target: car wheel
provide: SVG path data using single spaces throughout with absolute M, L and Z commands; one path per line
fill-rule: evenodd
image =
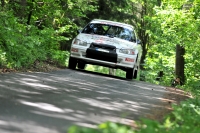
M 78 62 L 78 68 L 81 69 L 85 69 L 86 64 L 83 62 Z
M 134 73 L 133 78 L 136 79 L 137 77 L 137 72 L 139 71 L 135 70 Z
M 71 57 L 70 56 L 68 64 L 68 68 L 72 69 L 76 69 L 77 61 L 75 58 Z
M 126 72 L 126 78 L 128 79 L 132 79 L 133 77 L 133 73 L 134 69 L 127 69 Z

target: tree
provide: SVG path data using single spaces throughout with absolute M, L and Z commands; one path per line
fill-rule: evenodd
M 175 70 L 174 76 L 182 78 L 182 82 L 186 81 L 186 83 L 192 82 L 191 78 L 196 74 L 194 73 L 199 73 L 193 66 L 194 58 L 196 58 L 194 53 L 198 53 L 195 48 L 197 43 L 199 39 L 198 33 L 199 27 L 199 21 L 195 12 L 198 4 L 194 2 L 189 4 L 194 6 L 188 10 L 183 9 L 183 5 L 188 4 L 184 1 L 179 1 L 163 1 L 160 7 L 155 7 L 155 14 L 152 18 L 148 18 L 149 22 L 151 22 L 152 29 L 149 31 L 151 42 L 155 43 L 148 52 L 148 55 L 146 59 L 146 63 L 145 67 L 149 70 L 153 70 L 154 72 L 157 70 L 164 70 L 165 80 L 168 80 L 169 84 L 170 75 L 172 75 L 174 70 Z M 153 73 L 148 73 L 148 75 L 156 75 Z M 177 55 L 175 59 L 175 55 Z
M 184 74 L 185 63 L 184 58 L 185 52 L 185 48 L 180 45 L 176 45 L 176 53 L 175 68 L 175 72 L 176 78 L 180 79 L 179 80 L 179 84 L 182 85 L 183 85 L 183 84 L 185 80 L 185 74 L 184 76 L 185 72 Z
M 35 60 L 43 60 L 52 57 L 60 50 L 69 50 L 72 38 L 77 34 L 77 29 L 83 26 L 92 19 L 96 18 L 107 19 L 131 24 L 137 29 L 139 38 L 141 39 L 143 51 L 141 62 L 141 69 L 148 73 L 145 75 L 147 80 L 152 79 L 156 76 L 159 71 L 163 72 L 166 81 L 175 69 L 177 71 L 174 76 L 178 76 L 186 79 L 186 82 L 197 82 L 200 71 L 196 68 L 200 68 L 200 64 L 197 60 L 200 55 L 199 51 L 197 51 L 200 40 L 198 31 L 200 30 L 199 22 L 200 14 L 200 0 L 194 0 L 189 1 L 181 0 L 162 0 L 123 0 L 119 1 L 113 0 L 64 0 L 59 1 L 51 0 L 45 0 L 41 1 L 37 0 L 19 0 L 21 1 L 11 0 L 7 1 L 1 0 L 0 25 L 1 35 L 0 42 L 0 54 L 1 58 L 0 63 L 4 64 L 11 67 L 22 66 L 28 64 L 30 65 Z M 177 54 L 181 57 L 175 62 L 175 55 Z M 185 50 L 181 50 L 183 54 L 178 54 L 180 48 L 184 48 Z M 189 4 L 189 10 L 183 9 L 184 5 L 187 8 Z M 31 57 L 27 54 L 32 52 L 34 56 Z M 185 59 L 181 63 L 177 62 L 184 58 Z M 185 67 L 179 69 L 178 65 Z M 27 51 L 23 53 L 20 53 L 21 50 Z M 13 38 L 9 38 L 11 34 Z M 183 71 L 178 71 L 178 69 Z

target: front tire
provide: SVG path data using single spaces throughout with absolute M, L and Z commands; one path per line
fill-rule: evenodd
M 133 78 L 136 79 L 137 78 L 137 74 L 138 70 L 135 70 L 134 73 Z
M 69 58 L 68 67 L 70 69 L 76 69 L 77 61 L 78 60 L 72 57 Z
M 126 72 L 126 79 L 132 79 L 133 77 L 133 73 L 134 69 L 127 69 Z
M 78 62 L 78 68 L 81 69 L 85 69 L 86 64 L 83 62 Z

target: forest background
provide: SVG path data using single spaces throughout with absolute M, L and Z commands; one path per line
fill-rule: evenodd
M 50 63 L 60 66 L 67 66 L 71 42 L 77 33 L 78 29 L 83 28 L 87 23 L 93 19 L 103 19 L 116 21 L 130 24 L 134 26 L 141 41 L 142 50 L 142 56 L 140 70 L 140 76 L 138 80 L 169 86 L 171 85 L 171 80 L 177 77 L 181 78 L 181 86 L 177 86 L 187 91 L 190 91 L 194 97 L 198 98 L 200 94 L 200 52 L 199 48 L 200 42 L 200 0 L 108 0 L 25 0 L 0 0 L 0 68 L 3 69 L 17 69 L 16 70 L 33 67 L 37 64 Z M 109 71 L 105 68 L 97 67 L 88 67 L 87 69 L 95 71 L 105 72 Z M 197 104 L 193 104 L 200 114 L 199 107 L 200 103 L 197 99 Z M 119 76 L 123 76 L 123 72 L 118 71 Z

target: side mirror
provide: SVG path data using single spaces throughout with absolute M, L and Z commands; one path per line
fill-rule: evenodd
M 77 30 L 77 34 L 81 33 L 82 31 L 82 29 L 78 29 L 80 30 Z
M 130 40 L 132 42 L 136 42 L 137 44 L 137 40 L 136 39 L 131 37 Z
M 139 44 L 141 44 L 141 40 L 139 39 L 137 39 L 136 43 Z

